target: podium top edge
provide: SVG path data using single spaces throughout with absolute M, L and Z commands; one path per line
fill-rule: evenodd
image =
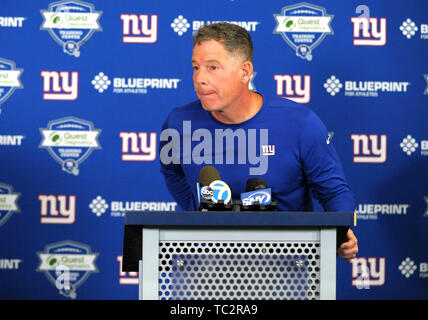
M 161 226 L 162 227 L 182 227 L 186 226 L 191 227 L 210 227 L 232 226 L 240 227 L 287 227 L 285 226 L 319 227 L 352 226 L 354 223 L 354 212 L 285 212 L 281 211 L 261 212 L 225 212 L 209 211 L 205 212 L 195 211 L 130 211 L 125 213 L 125 225 L 137 225 L 151 227 Z

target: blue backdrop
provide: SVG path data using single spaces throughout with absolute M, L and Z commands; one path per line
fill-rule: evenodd
M 357 200 L 358 226 L 354 229 L 359 241 L 359 254 L 352 264 L 338 259 L 337 298 L 342 299 L 428 299 L 428 241 L 426 235 L 428 224 L 428 132 L 427 128 L 428 70 L 426 55 L 428 47 L 428 1 L 368 1 L 314 0 L 308 3 L 294 1 L 220 0 L 209 3 L 193 0 L 184 2 L 160 1 L 49 1 L 1 0 L 0 8 L 0 299 L 138 299 L 136 273 L 120 273 L 124 210 L 180 210 L 169 194 L 159 172 L 158 145 L 161 125 L 171 109 L 195 99 L 191 69 L 192 33 L 202 25 L 217 21 L 229 21 L 245 27 L 253 37 L 255 71 L 251 84 L 253 90 L 293 99 L 313 109 L 326 124 Z M 64 282 L 65 271 L 57 268 L 61 262 L 70 268 L 69 278 Z

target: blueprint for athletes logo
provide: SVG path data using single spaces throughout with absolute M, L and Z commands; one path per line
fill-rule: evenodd
M 326 9 L 322 7 L 303 2 L 301 3 L 283 7 L 280 14 L 273 14 L 277 24 L 273 32 L 275 34 L 280 34 L 287 44 L 296 51 L 296 55 L 303 59 L 310 61 L 312 60 L 312 52 L 324 39 L 326 35 L 334 34 L 330 24 L 334 16 L 326 13 Z
M 21 89 L 23 88 L 22 84 L 19 79 L 24 69 L 16 69 L 15 62 L 6 59 L 0 58 L 0 114 L 1 112 L 1 106 L 13 93 L 17 88 Z
M 40 29 L 43 30 L 47 30 L 53 39 L 62 46 L 65 53 L 76 57 L 80 57 L 80 47 L 89 40 L 95 31 L 103 31 L 98 21 L 103 11 L 95 11 L 94 6 L 92 4 L 77 0 L 64 0 L 49 4 L 48 10 L 40 10 L 43 17 L 43 23 Z
M 100 129 L 94 129 L 94 126 L 92 122 L 72 117 L 60 118 L 62 119 L 53 120 L 49 122 L 46 129 L 41 128 L 40 131 L 43 137 L 43 139 L 39 147 L 48 149 L 49 154 L 59 163 L 61 164 L 63 171 L 75 175 L 79 175 L 79 165 L 88 158 L 94 149 L 102 149 L 97 139 L 101 131 Z
M 110 77 L 103 72 L 99 72 L 93 79 L 91 82 L 95 90 L 96 90 L 100 93 L 106 92 L 111 84 L 113 88 L 112 92 L 116 94 L 146 94 L 152 89 L 158 89 L 167 90 L 178 89 L 178 85 L 183 80 L 176 78 L 153 78 L 131 77 Z
M 249 32 L 256 32 L 257 27 L 261 23 L 258 21 L 246 21 L 220 20 L 192 20 L 186 18 L 181 14 L 171 22 L 170 26 L 174 32 L 181 36 L 186 33 L 190 29 L 194 35 L 198 30 L 200 28 L 207 25 L 220 22 L 225 22 L 237 25 L 245 29 Z
M 343 87 L 344 89 L 344 95 L 348 97 L 371 97 L 375 98 L 379 97 L 381 93 L 406 93 L 408 90 L 408 88 L 411 83 L 407 81 L 376 81 L 368 80 L 370 81 L 352 80 L 341 80 L 334 75 L 333 75 L 325 81 L 323 86 L 330 95 L 334 96 L 340 92 Z
M 76 299 L 76 289 L 85 282 L 91 273 L 98 272 L 95 262 L 99 254 L 91 251 L 91 246 L 68 240 L 60 242 L 46 245 L 43 252 L 37 252 L 40 262 L 36 271 L 43 272 L 50 282 L 58 289 L 60 294 L 72 299 Z
M 13 187 L 7 184 L 0 182 L 0 227 L 7 222 L 13 213 L 20 212 L 17 202 L 18 198 L 20 197 L 21 193 L 14 192 Z
M 132 211 L 175 211 L 177 206 L 177 202 L 141 201 L 117 201 L 117 200 L 109 202 L 101 196 L 98 195 L 93 199 L 89 205 L 89 207 L 93 213 L 98 217 L 100 217 L 106 213 L 108 208 L 110 211 L 110 215 L 113 217 L 125 217 L 125 212 Z
M 189 27 L 190 29 L 190 23 L 189 25 L 188 20 L 181 15 L 178 16 L 178 17 L 174 19 L 174 20 L 171 24 L 171 28 L 173 28 L 174 32 L 175 32 L 180 36 L 181 36 L 186 32 Z

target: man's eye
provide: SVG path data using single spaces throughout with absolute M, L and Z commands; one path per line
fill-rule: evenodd
M 199 69 L 198 66 L 192 66 L 193 70 L 195 70 L 195 71 Z
M 212 70 L 216 70 L 219 68 L 216 66 L 209 66 L 209 69 Z

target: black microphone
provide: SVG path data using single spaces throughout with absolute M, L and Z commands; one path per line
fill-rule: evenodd
M 271 201 L 272 193 L 271 195 L 271 190 L 267 185 L 266 181 L 260 178 L 249 178 L 246 183 L 246 192 L 241 195 L 242 207 L 242 211 L 273 211 L 276 207 L 276 202 Z
M 251 178 L 247 180 L 246 187 L 246 192 L 250 192 L 256 190 L 265 189 L 267 188 L 267 184 L 265 180 L 258 178 Z

